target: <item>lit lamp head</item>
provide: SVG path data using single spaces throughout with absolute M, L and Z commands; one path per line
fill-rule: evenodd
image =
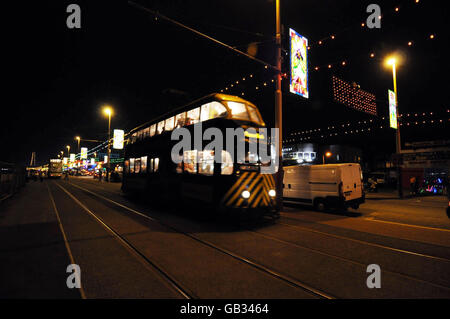
M 75 140 L 80 141 L 81 137 L 80 139 L 80 136 L 77 136 L 76 135 Z
M 325 155 L 327 158 L 331 157 L 332 155 L 332 153 L 330 152 L 326 152 Z
M 113 112 L 111 107 L 107 106 L 105 106 L 103 110 L 104 114 L 108 116 L 111 116 Z
M 70 150 L 70 146 L 68 145 L 65 147 L 69 150 Z
M 396 53 L 389 56 L 385 58 L 384 62 L 385 66 L 390 68 L 397 67 L 404 59 L 404 54 L 400 52 L 396 52 Z

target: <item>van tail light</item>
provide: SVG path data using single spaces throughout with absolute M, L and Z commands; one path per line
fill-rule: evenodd
M 343 184 L 341 181 L 339 184 L 339 196 L 342 197 L 344 196 L 343 188 Z

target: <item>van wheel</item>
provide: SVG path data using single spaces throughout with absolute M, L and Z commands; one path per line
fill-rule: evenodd
M 323 212 L 327 209 L 325 201 L 322 199 L 317 199 L 316 201 L 315 199 L 314 206 L 315 210 L 320 211 L 318 212 Z

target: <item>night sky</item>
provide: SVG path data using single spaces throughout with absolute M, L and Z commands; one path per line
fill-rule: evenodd
M 273 74 L 261 65 L 170 23 L 154 17 L 129 5 L 126 1 L 21 1 L 3 8 L 4 36 L 2 40 L 4 89 L 0 133 L 0 161 L 23 163 L 29 161 L 32 151 L 37 152 L 37 163 L 43 163 L 55 156 L 69 144 L 74 150 L 77 144 L 73 137 L 78 135 L 86 139 L 105 139 L 107 135 L 107 120 L 101 113 L 102 104 L 112 105 L 115 111 L 111 128 L 130 129 L 189 101 L 220 90 L 252 73 L 254 78 L 230 93 L 243 96 L 259 107 L 267 124 L 273 125 L 274 91 L 272 84 L 256 92 L 255 86 L 271 81 Z M 284 132 L 323 127 L 328 125 L 373 118 L 368 115 L 332 102 L 330 98 L 330 79 L 333 74 L 349 82 L 355 81 L 365 90 L 376 94 L 379 116 L 387 116 L 387 90 L 392 88 L 392 74 L 382 63 L 382 58 L 394 51 L 400 51 L 405 60 L 398 70 L 399 112 L 435 112 L 448 119 L 448 29 L 449 13 L 444 1 L 377 1 L 383 11 L 382 28 L 370 30 L 361 26 L 368 16 L 365 10 L 370 1 L 282 0 L 283 48 L 289 50 L 287 37 L 289 26 L 310 40 L 310 100 L 288 93 L 288 81 L 283 81 Z M 155 1 L 135 1 L 246 52 L 250 43 L 257 43 L 257 57 L 274 65 L 275 1 L 265 0 Z M 395 143 L 393 131 L 386 130 L 376 136 L 361 136 L 350 139 L 340 137 L 324 142 L 366 146 L 371 143 L 381 151 L 392 151 Z M 402 131 L 404 141 L 413 141 L 449 138 L 447 127 L 421 127 Z M 66 24 L 66 8 L 72 2 L 81 6 L 81 29 L 67 29 Z M 326 39 L 320 47 L 316 42 L 333 34 L 336 40 Z M 283 70 L 288 72 L 289 61 L 286 55 Z M 346 67 L 334 66 L 345 60 Z M 315 65 L 322 66 L 319 71 L 312 70 Z M 372 52 L 377 54 L 372 60 L 368 55 Z M 396 5 L 401 9 L 398 13 L 393 12 Z M 408 47 L 408 41 L 413 41 L 413 47 Z M 323 67 L 331 63 L 334 68 Z M 435 39 L 428 39 L 434 33 Z

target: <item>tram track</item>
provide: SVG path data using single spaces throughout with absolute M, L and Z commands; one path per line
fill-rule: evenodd
M 267 239 L 272 240 L 288 245 L 311 251 L 315 253 L 339 260 L 345 262 L 350 263 L 366 268 L 367 264 L 362 263 L 348 258 L 328 253 L 324 251 L 317 249 L 313 248 L 290 241 L 279 238 L 275 236 L 265 234 L 258 231 L 251 230 L 247 229 L 246 231 L 250 232 Z M 388 270 L 384 269 L 383 272 L 391 274 L 395 276 L 400 276 L 406 279 L 415 281 L 433 286 L 437 288 L 444 289 L 450 291 L 450 287 L 441 285 L 430 281 L 421 279 L 402 273 Z M 441 258 L 438 259 L 438 260 L 450 263 L 450 260 Z M 431 256 L 421 255 L 421 257 L 433 257 Z
M 172 231 L 183 235 L 192 239 L 199 243 L 234 259 L 283 282 L 293 287 L 303 290 L 313 297 L 317 297 L 323 299 L 335 299 L 336 297 L 328 293 L 310 286 L 296 279 L 281 273 L 262 264 L 233 252 L 204 239 L 179 229 L 155 217 L 143 213 L 125 205 L 115 201 L 97 193 L 73 183 L 67 182 L 72 186 L 77 188 L 102 200 L 110 203 L 122 208 L 129 212 L 161 225 Z M 57 185 L 61 188 L 73 199 L 86 210 L 89 210 L 91 215 L 100 222 L 112 233 L 123 241 L 148 262 L 155 267 L 174 283 L 175 283 L 179 290 L 185 291 L 188 289 L 182 288 L 180 284 L 160 267 L 156 265 L 140 252 L 130 243 L 111 227 L 108 225 L 99 217 L 83 204 L 72 194 L 63 187 L 57 183 Z M 185 293 L 189 298 L 192 294 Z
M 102 226 L 110 233 L 129 251 L 138 259 L 160 275 L 160 278 L 166 282 L 177 293 L 186 299 L 192 299 L 197 297 L 181 284 L 160 266 L 153 261 L 148 258 L 138 250 L 135 246 L 122 236 L 106 223 L 103 219 L 98 216 L 87 207 L 65 188 L 57 183 L 55 183 L 58 187 L 64 191 L 69 197 L 81 207 L 89 214 Z

